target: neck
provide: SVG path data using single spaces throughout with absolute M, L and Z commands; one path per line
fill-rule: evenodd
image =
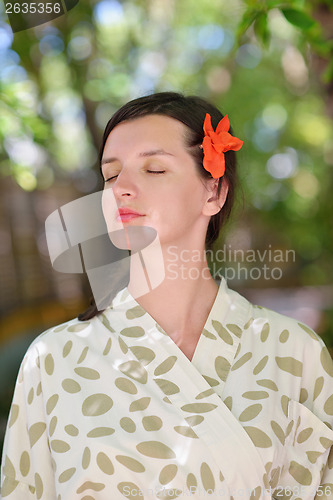
M 170 336 L 174 335 L 180 339 L 188 336 L 193 329 L 202 329 L 216 296 L 218 288 L 210 273 L 207 262 L 205 249 L 192 249 L 169 246 L 165 248 L 158 255 L 158 247 L 152 245 L 143 251 L 141 256 L 134 254 L 131 260 L 131 275 L 128 290 L 143 308 L 154 317 Z M 143 269 L 142 263 L 147 263 Z

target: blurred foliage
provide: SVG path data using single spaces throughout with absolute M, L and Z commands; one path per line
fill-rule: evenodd
M 0 22 L 1 59 L 0 74 L 0 170 L 1 176 L 12 176 L 24 190 L 47 189 L 58 179 L 67 178 L 84 194 L 100 186 L 95 167 L 102 131 L 111 114 L 127 100 L 153 91 L 174 90 L 201 95 L 215 102 L 230 118 L 236 134 L 246 142 L 239 155 L 240 169 L 246 204 L 240 227 L 247 232 L 253 246 L 259 246 L 266 242 L 294 249 L 298 256 L 298 274 L 291 278 L 290 285 L 324 285 L 332 282 L 332 168 L 333 162 L 332 89 L 328 84 L 333 80 L 332 43 L 326 27 L 332 25 L 333 14 L 331 1 L 290 0 L 283 3 L 277 0 L 200 0 L 122 0 L 81 1 L 66 15 L 44 25 L 13 34 L 1 5 Z

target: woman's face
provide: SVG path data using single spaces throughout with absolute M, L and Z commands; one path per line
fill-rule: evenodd
M 105 182 L 103 197 L 103 211 L 107 224 L 109 233 L 130 226 L 149 226 L 157 231 L 161 245 L 176 245 L 182 247 L 194 246 L 204 247 L 205 236 L 212 209 L 207 201 L 212 194 L 208 189 L 214 180 L 203 183 L 197 171 L 194 160 L 185 147 L 186 126 L 172 118 L 160 115 L 150 115 L 129 121 L 122 122 L 113 129 L 107 138 L 102 159 L 102 172 Z M 132 216 L 126 213 L 126 209 L 138 212 L 141 216 Z M 120 215 L 116 208 L 120 209 Z

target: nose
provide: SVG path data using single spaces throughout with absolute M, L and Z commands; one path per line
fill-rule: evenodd
M 112 187 L 114 195 L 117 199 L 121 199 L 123 197 L 137 197 L 137 184 L 134 178 L 133 173 L 131 173 L 125 168 L 123 168 L 113 183 Z

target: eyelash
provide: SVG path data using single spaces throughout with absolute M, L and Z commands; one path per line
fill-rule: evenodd
M 146 172 L 154 174 L 162 174 L 166 172 L 164 171 L 156 171 L 146 170 Z M 110 181 L 116 178 L 118 176 L 116 175 L 114 176 L 113 176 L 107 179 L 105 179 L 105 183 Z

